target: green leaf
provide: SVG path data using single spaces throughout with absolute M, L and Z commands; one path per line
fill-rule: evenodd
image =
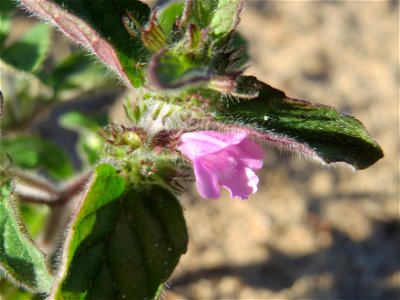
M 183 22 L 185 24 L 195 24 L 201 28 L 205 28 L 209 26 L 212 20 L 214 12 L 218 5 L 219 0 L 215 1 L 216 0 L 187 0 L 184 11 Z
M 129 35 L 123 24 L 122 19 L 126 14 L 127 11 L 131 12 L 136 18 L 139 24 L 145 25 L 149 18 L 150 14 L 150 8 L 145 4 L 139 1 L 134 0 L 130 1 L 122 0 L 84 0 L 80 1 L 70 0 L 56 0 L 55 2 L 62 6 L 69 11 L 85 21 L 101 35 L 105 39 L 109 42 L 116 51 L 119 60 L 125 72 L 132 84 L 136 87 L 142 83 L 143 77 L 142 71 L 135 64 L 146 61 L 146 50 L 143 46 L 139 37 L 133 37 Z
M 41 296 L 44 294 L 34 294 L 30 292 L 21 289 L 13 285 L 6 280 L 0 277 L 0 299 L 5 300 L 44 300 L 46 296 Z
M 0 13 L 0 48 L 1 50 L 3 46 L 5 41 L 7 38 L 8 37 L 11 26 L 11 20 L 8 15 L 4 14 L 1 11 Z
M 149 64 L 148 73 L 149 80 L 151 84 L 161 89 L 175 89 L 207 82 L 211 77 L 211 72 L 208 67 L 191 61 L 183 54 L 175 54 L 168 50 L 162 49 L 158 54 L 154 55 Z
M 99 87 L 110 86 L 116 86 L 116 81 L 106 75 L 107 71 L 106 67 L 87 55 L 89 54 L 82 51 L 76 51 L 64 59 L 49 73 L 45 72 L 40 72 L 38 75 L 42 82 L 53 88 L 53 99 L 57 98 L 61 92 L 75 90 L 81 93 L 89 91 Z
M 56 145 L 48 141 L 39 138 L 24 136 L 26 137 L 8 138 L 2 138 L 1 143 L 3 153 L 8 153 L 12 158 L 12 164 L 22 168 L 31 169 L 38 168 L 42 168 L 48 171 L 53 176 L 61 179 L 69 176 L 73 174 L 73 169 L 71 161 L 63 151 Z
M 240 77 L 237 87 L 238 93 L 253 94 L 255 90 L 259 95 L 251 100 L 236 97 L 233 101 L 222 103 L 217 109 L 217 119 L 221 121 L 244 129 L 248 128 L 249 133 L 268 142 L 293 151 L 299 152 L 326 163 L 344 162 L 357 169 L 365 169 L 374 163 L 383 156 L 383 152 L 377 143 L 369 136 L 361 122 L 353 117 L 339 113 L 333 108 L 319 104 L 314 105 L 305 101 L 289 98 L 283 92 L 257 80 L 254 76 Z
M 161 27 L 163 31 L 167 36 L 171 40 L 172 36 L 173 27 L 177 19 L 181 16 L 182 16 L 184 8 L 184 3 L 182 2 L 172 2 L 174 3 L 170 3 L 163 8 L 158 15 L 158 20 Z
M 231 32 L 231 31 L 235 30 L 240 20 L 239 16 L 242 10 L 244 4 L 244 0 L 219 0 L 216 8 L 210 23 L 210 27 L 213 32 L 216 36 L 221 36 Z
M 41 233 L 44 228 L 45 223 L 46 225 L 46 220 L 50 213 L 50 208 L 46 205 L 40 205 L 28 203 L 20 203 L 19 208 L 21 218 L 25 226 L 27 231 L 31 237 L 35 238 Z
M 205 28 L 209 27 L 214 35 L 218 37 L 221 37 L 235 30 L 240 20 L 239 16 L 243 8 L 244 0 L 187 0 L 184 12 L 183 21 L 184 24 L 195 24 L 201 28 Z
M 187 233 L 182 211 L 179 203 L 171 193 L 162 187 L 153 185 L 147 186 L 133 186 L 125 187 L 124 181 L 111 166 L 103 164 L 98 166 L 92 181 L 80 204 L 79 211 L 73 223 L 64 251 L 64 259 L 59 277 L 53 288 L 53 297 L 57 299 L 151 299 L 156 298 L 164 281 L 169 277 L 178 261 L 181 254 L 186 251 L 187 239 Z
M 249 61 L 250 57 L 248 53 L 248 46 L 247 42 L 243 36 L 238 32 L 236 32 L 232 35 L 232 39 L 230 45 L 230 46 L 234 48 L 243 48 L 243 53 L 240 58 L 236 58 L 240 61 L 241 65 L 245 65 Z
M 15 284 L 36 293 L 48 293 L 52 284 L 53 278 L 47 267 L 44 254 L 40 251 L 29 237 L 25 229 L 21 224 L 13 202 L 12 190 L 13 188 L 10 180 L 1 186 L 0 217 L 0 272 L 7 276 Z
M 14 4 L 9 0 L 3 0 L 1 1 L 0 10 L 0 47 L 1 51 L 5 41 L 8 37 L 11 26 L 11 16 L 15 8 Z
M 142 42 L 139 36 L 133 36 L 129 34 L 124 25 L 123 19 L 128 13 L 135 18 L 138 26 L 144 26 L 149 19 L 150 13 L 150 8 L 145 4 L 139 1 L 135 0 L 128 1 L 124 0 L 55 0 L 54 2 L 47 0 L 20 0 L 24 7 L 36 13 L 37 16 L 46 20 L 52 20 L 53 26 L 58 26 L 70 37 L 75 41 L 91 51 L 95 54 L 107 65 L 116 71 L 121 78 L 129 82 L 135 87 L 141 86 L 144 80 L 143 75 L 142 63 L 148 62 L 149 54 Z
M 243 67 L 246 60 L 243 42 L 239 35 L 233 35 L 239 19 L 238 15 L 242 7 L 243 1 L 239 0 L 222 0 L 218 1 L 210 0 L 187 0 L 183 15 L 177 27 L 186 29 L 186 34 L 176 33 L 182 39 L 169 49 L 163 49 L 151 58 L 148 67 L 148 74 L 149 82 L 155 87 L 161 89 L 178 89 L 207 83 L 215 77 L 226 81 L 236 77 L 243 72 Z M 170 39 L 174 32 L 172 28 L 177 17 L 182 13 L 180 4 L 168 6 L 160 15 L 164 32 L 168 34 Z M 212 30 L 215 37 L 211 39 L 205 35 L 208 29 Z M 221 27 L 217 26 L 223 18 L 229 19 L 229 23 L 223 23 Z M 235 16 L 229 16 L 235 12 Z
M 77 132 L 79 136 L 77 147 L 78 153 L 81 159 L 91 165 L 95 164 L 100 158 L 100 153 L 104 145 L 104 141 L 97 133 L 100 128 L 106 125 L 107 119 L 106 117 L 101 120 L 92 118 L 82 114 L 78 112 L 73 111 L 64 114 L 60 117 L 59 121 L 61 126 L 68 129 L 73 130 Z
M 34 72 L 43 62 L 46 57 L 50 43 L 50 27 L 45 24 L 37 24 L 27 32 L 18 40 L 2 51 L 0 51 L 0 58 L 6 63 L 21 71 Z
M 91 131 L 96 132 L 100 127 L 105 126 L 107 122 L 107 118 L 96 119 L 88 116 L 76 111 L 71 111 L 62 115 L 59 120 L 60 125 L 66 128 L 71 129 L 78 130 L 83 128 Z

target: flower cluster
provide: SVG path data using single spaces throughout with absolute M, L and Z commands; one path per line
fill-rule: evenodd
M 237 133 L 224 133 L 212 131 L 200 131 L 196 132 L 189 132 L 182 134 L 178 148 L 184 155 L 192 161 L 195 175 L 197 189 L 202 197 L 215 199 L 220 197 L 220 186 L 229 190 L 231 198 L 238 197 L 242 199 L 247 199 L 249 194 L 256 192 L 259 179 L 254 171 L 260 169 L 263 164 L 264 151 L 263 148 L 248 138 L 247 134 L 243 132 Z

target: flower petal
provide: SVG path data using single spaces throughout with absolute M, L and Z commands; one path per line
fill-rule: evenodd
M 242 199 L 247 199 L 249 194 L 257 191 L 256 186 L 258 182 L 258 178 L 252 170 L 246 167 L 245 163 L 233 156 L 228 155 L 224 154 L 215 154 L 203 157 L 197 161 L 201 161 L 201 165 L 209 172 L 209 176 L 215 178 L 219 186 L 222 186 L 229 190 L 231 198 L 238 197 Z
M 263 163 L 264 151 L 259 145 L 249 139 L 246 133 L 224 133 L 209 131 L 201 131 L 182 134 L 178 149 L 190 159 L 193 163 L 197 188 L 202 197 L 207 198 L 216 198 L 220 197 L 220 187 L 222 186 L 228 189 L 232 198 L 237 197 L 243 199 L 247 199 L 249 194 L 256 192 L 259 180 L 254 171 L 261 168 Z
M 196 186 L 199 193 L 203 198 L 207 198 L 216 199 L 220 197 L 220 193 L 218 184 L 216 179 L 208 169 L 204 166 L 200 160 L 195 160 L 193 165 L 196 178 Z
M 238 197 L 242 199 L 247 199 L 249 194 L 253 193 L 257 190 L 256 185 L 259 180 L 255 173 L 251 169 L 245 168 L 245 165 L 241 161 L 237 161 L 229 164 L 225 164 L 225 169 L 223 177 L 218 177 L 218 183 L 222 186 L 229 190 L 231 198 Z
M 247 138 L 247 134 L 244 132 L 231 132 L 225 133 L 213 131 L 201 131 L 202 135 L 206 135 L 215 139 L 223 142 L 227 144 L 228 145 L 235 145 L 240 143 Z
M 237 134 L 233 133 L 222 133 L 210 131 L 201 131 L 199 132 L 189 132 L 182 134 L 181 138 L 181 145 L 177 148 L 181 151 L 192 160 L 197 157 L 213 154 L 223 150 L 233 144 L 238 144 L 242 142 L 246 137 L 246 133 L 241 133 Z
M 244 139 L 240 144 L 235 147 L 229 147 L 229 151 L 233 157 L 234 156 L 241 158 L 239 159 L 244 162 L 248 168 L 255 169 L 260 169 L 263 164 L 264 153 L 264 149 L 253 141 L 249 139 Z

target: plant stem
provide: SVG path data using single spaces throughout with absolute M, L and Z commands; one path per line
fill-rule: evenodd
M 29 175 L 19 170 L 12 169 L 8 171 L 10 176 L 18 178 L 15 191 L 21 201 L 39 204 L 46 204 L 50 206 L 63 205 L 73 198 L 76 195 L 80 192 L 83 186 L 90 177 L 92 173 L 92 170 L 88 171 L 77 177 L 68 183 L 61 189 L 56 187 L 48 181 L 41 177 Z

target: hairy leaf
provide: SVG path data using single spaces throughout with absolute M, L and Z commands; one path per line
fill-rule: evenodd
M 169 32 L 169 39 L 179 37 L 181 40 L 168 49 L 163 49 L 151 58 L 148 68 L 148 77 L 151 84 L 160 89 L 179 89 L 207 83 L 212 79 L 232 80 L 243 72 L 246 50 L 241 41 L 239 35 L 233 33 L 239 20 L 239 14 L 244 2 L 240 0 L 207 0 L 203 1 L 195 0 L 188 0 L 185 5 L 183 15 L 176 23 L 176 37 L 174 35 L 173 25 L 182 8 L 179 4 L 169 6 L 160 14 L 162 24 L 167 28 L 163 31 Z M 186 33 L 179 31 L 181 29 L 186 29 Z M 207 35 L 210 29 L 212 34 Z
M 243 7 L 244 0 L 187 0 L 184 11 L 183 22 L 185 24 L 195 24 L 201 28 L 205 28 L 209 27 L 216 37 L 220 37 L 227 34 L 236 29 L 237 26 L 240 20 L 239 16 Z
M 50 41 L 50 27 L 45 24 L 37 24 L 27 32 L 18 40 L 0 52 L 0 58 L 6 63 L 21 71 L 32 72 L 36 70 L 43 62 L 49 49 Z
M 12 183 L 9 181 L 1 185 L 0 214 L 0 274 L 2 273 L 10 279 L 15 284 L 36 293 L 48 293 L 52 284 L 53 278 L 47 267 L 44 254 L 40 251 L 29 237 L 25 229 L 21 224 L 12 198 Z
M 361 122 L 353 117 L 339 113 L 333 108 L 322 105 L 314 105 L 305 101 L 289 98 L 281 91 L 259 81 L 254 77 L 247 76 L 240 79 L 237 89 L 241 94 L 258 92 L 258 96 L 253 99 L 234 98 L 236 100 L 224 103 L 218 108 L 217 119 L 229 124 L 247 129 L 249 133 L 268 142 L 290 150 L 302 153 L 326 163 L 344 162 L 357 169 L 364 169 L 371 165 L 383 156 L 383 152 L 377 143 L 369 136 Z
M 12 159 L 12 164 L 27 169 L 42 168 L 48 171 L 53 176 L 59 178 L 65 178 L 73 174 L 73 168 L 71 162 L 67 156 L 59 147 L 52 143 L 39 138 L 24 136 L 26 137 L 8 138 L 2 138 L 1 142 L 2 152 L 9 154 Z
M 195 24 L 201 28 L 205 28 L 209 26 L 212 20 L 214 12 L 217 7 L 219 0 L 187 0 L 185 5 L 183 19 L 183 24 Z
M 143 26 L 148 21 L 150 14 L 150 8 L 145 4 L 136 0 L 127 1 L 121 0 L 83 0 L 79 1 L 71 0 L 55 0 L 56 4 L 48 0 L 20 0 L 24 7 L 33 12 L 39 17 L 57 26 L 66 34 L 76 42 L 92 52 L 100 58 L 104 63 L 115 71 L 125 82 L 129 82 L 135 87 L 141 86 L 143 79 L 143 71 L 139 65 L 148 59 L 147 53 L 139 37 L 132 37 L 124 27 L 123 18 L 128 12 L 134 16 L 138 24 Z
M 239 16 L 243 8 L 244 0 L 219 0 L 216 8 L 210 23 L 210 27 L 212 31 L 213 31 L 215 35 L 220 36 L 229 33 L 234 30 L 235 30 L 240 20 Z
M 183 14 L 184 4 L 183 2 L 172 2 L 174 3 L 170 3 L 162 9 L 158 15 L 158 20 L 163 31 L 167 36 L 167 37 L 171 39 L 172 35 L 173 27 L 177 19 Z
M 64 256 L 60 276 L 52 289 L 52 296 L 57 299 L 152 299 L 156 297 L 164 281 L 169 277 L 178 261 L 181 254 L 186 251 L 187 237 L 186 228 L 180 204 L 171 193 L 161 187 L 153 185 L 147 186 L 133 186 L 125 187 L 125 182 L 111 166 L 103 164 L 96 169 L 95 175 L 81 201 L 77 215 L 73 223 L 64 252 Z
M 206 82 L 211 78 L 211 73 L 208 67 L 206 66 L 195 63 L 189 60 L 185 54 L 175 54 L 168 50 L 163 49 L 150 60 L 148 71 L 148 76 L 151 84 L 161 89 L 175 89 Z

